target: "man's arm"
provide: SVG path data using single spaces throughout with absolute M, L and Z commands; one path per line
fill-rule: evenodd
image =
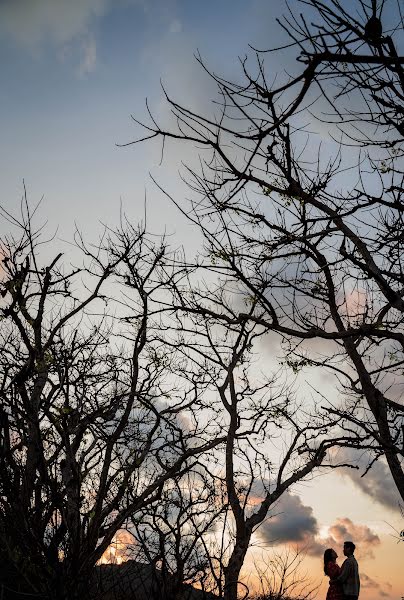
M 351 570 L 351 566 L 350 561 L 346 560 L 345 560 L 342 566 L 340 575 L 334 580 L 337 581 L 341 583 L 344 583 L 348 578 L 350 574 Z

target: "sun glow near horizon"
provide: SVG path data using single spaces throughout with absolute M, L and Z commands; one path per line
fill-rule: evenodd
M 126 530 L 119 530 L 114 536 L 110 544 L 97 563 L 98 565 L 109 564 L 114 564 L 119 565 L 124 563 L 131 559 L 131 551 L 135 543 L 135 540 L 132 534 Z

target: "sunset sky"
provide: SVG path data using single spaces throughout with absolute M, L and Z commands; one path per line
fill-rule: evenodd
M 0 0 L 0 123 L 1 205 L 11 212 L 18 211 L 24 180 L 31 204 L 36 204 L 43 195 L 38 221 L 47 219 L 50 233 L 57 229 L 57 240 L 68 255 L 69 250 L 64 240 L 71 239 L 76 223 L 88 239 L 96 240 L 102 229 L 101 223 L 117 224 L 121 205 L 133 222 L 142 219 L 146 197 L 149 229 L 175 235 L 174 245 L 184 244 L 191 254 L 195 249 L 195 237 L 190 228 L 151 182 L 149 172 L 178 197 L 185 192 L 177 174 L 184 149 L 172 147 L 161 167 L 158 143 L 120 148 L 141 133 L 129 116 L 146 118 L 145 97 L 156 115 L 163 120 L 168 116 L 160 85 L 161 80 L 170 94 L 196 109 L 209 111 L 215 92 L 214 86 L 195 61 L 194 54 L 198 50 L 211 69 L 230 78 L 237 78 L 239 71 L 238 57 L 250 52 L 248 44 L 260 48 L 271 47 L 286 40 L 274 19 L 283 13 L 283 3 L 276 0 L 37 0 Z M 300 484 L 282 499 L 275 511 L 277 516 L 267 522 L 256 536 L 256 553 L 259 546 L 305 544 L 308 549 L 307 568 L 314 580 L 324 580 L 318 598 L 325 598 L 327 581 L 323 578 L 321 556 L 325 544 L 335 547 L 341 559 L 343 539 L 353 539 L 357 545 L 363 586 L 361 599 L 389 598 L 399 600 L 404 594 L 404 543 L 397 543 L 396 534 L 404 525 L 393 483 L 383 462 L 379 462 L 363 479 L 361 469 L 327 473 Z M 326 397 L 334 395 L 333 380 L 317 372 L 309 375 Z M 292 66 L 292 57 L 285 53 L 267 61 L 274 72 Z M 300 376 L 300 392 L 310 394 L 304 371 Z M 269 363 L 275 360 L 274 350 L 265 347 Z M 0 234 L 8 233 L 10 225 L 0 221 Z M 346 456 L 364 466 L 365 458 Z

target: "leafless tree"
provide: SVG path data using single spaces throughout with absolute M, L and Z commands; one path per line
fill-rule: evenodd
M 208 438 L 206 426 L 197 419 L 199 391 L 203 389 L 203 378 L 192 379 L 181 356 L 181 365 L 175 351 L 164 347 L 161 335 L 164 326 L 159 316 L 158 298 L 177 275 L 168 266 L 167 253 L 163 243 L 152 244 L 143 227 L 135 228 L 126 223 L 115 232 L 107 232 L 96 247 L 89 246 L 77 233 L 77 244 L 84 258 L 84 266 L 75 268 L 63 263 L 61 253 L 49 259 L 52 243 L 45 244 L 44 232 L 33 227 L 28 203 L 23 201 L 21 220 L 2 212 L 19 234 L 2 239 L 1 302 L 0 407 L 0 519 L 1 557 L 14 566 L 30 591 L 59 599 L 81 598 L 88 593 L 92 570 L 119 529 L 131 523 L 137 513 L 160 499 L 166 481 L 187 471 L 197 462 L 200 455 L 225 439 L 219 432 Z
M 210 545 L 209 540 L 215 536 L 216 522 L 225 509 L 223 498 L 219 492 L 220 488 L 219 476 L 213 477 L 201 464 L 195 472 L 189 471 L 179 479 L 175 479 L 167 483 L 162 493 L 161 501 L 152 507 L 148 507 L 136 520 L 133 531 L 136 542 L 134 550 L 139 559 L 152 565 L 153 583 L 150 596 L 157 600 L 172 600 L 192 598 L 192 586 L 196 586 L 211 597 L 210 590 L 214 586 L 210 565 L 212 558 L 209 552 Z
M 218 273 L 254 310 L 249 311 L 241 306 L 234 316 L 217 313 L 224 324 L 238 324 L 250 321 L 280 335 L 287 361 L 295 371 L 313 366 L 334 371 L 344 396 L 337 405 L 323 399 L 325 411 L 338 417 L 350 438 L 349 445 L 371 449 L 375 460 L 384 454 L 400 497 L 404 500 L 404 410 L 401 398 L 403 347 L 404 282 L 402 256 L 404 200 L 403 133 L 404 94 L 403 57 L 399 55 L 403 26 L 399 3 L 358 0 L 348 6 L 338 1 L 302 0 L 303 15 L 294 8 L 280 23 L 290 35 L 285 48 L 277 50 L 279 57 L 290 57 L 295 51 L 297 70 L 293 75 L 268 73 L 265 66 L 266 54 L 257 50 L 255 69 L 246 60 L 241 61 L 242 79 L 234 83 L 211 73 L 218 87 L 219 97 L 214 115 L 202 115 L 166 96 L 178 126 L 166 129 L 153 118 L 145 127 L 147 137 L 192 144 L 200 150 L 199 167 L 189 163 L 184 177 L 194 193 L 188 205 L 171 198 L 204 235 L 206 252 L 198 260 L 202 268 Z
M 260 562 L 255 562 L 255 568 L 259 582 L 259 591 L 253 600 L 280 600 L 286 598 L 301 600 L 313 600 L 321 584 L 315 582 L 304 568 L 304 564 L 305 554 L 304 550 L 288 548 L 279 551 L 275 549 L 265 553 Z
M 212 451 L 217 474 L 223 476 L 230 515 L 222 523 L 222 549 L 211 563 L 211 572 L 216 573 L 216 592 L 226 600 L 237 600 L 242 587 L 248 594 L 248 589 L 242 579 L 241 572 L 254 533 L 268 516 L 279 498 L 296 483 L 308 477 L 322 465 L 332 466 L 326 458 L 327 449 L 338 442 L 327 434 L 330 424 L 304 413 L 294 396 L 292 386 L 285 383 L 280 374 L 273 376 L 264 373 L 259 358 L 259 346 L 266 334 L 266 329 L 251 319 L 238 320 L 237 315 L 238 298 L 219 281 L 194 284 L 182 282 L 182 290 L 177 285 L 177 322 L 174 329 L 176 337 L 172 344 L 196 365 L 197 372 L 204 373 L 209 377 L 209 422 L 222 431 L 225 438 L 224 448 L 218 447 Z M 250 315 L 255 313 L 255 300 L 250 307 Z

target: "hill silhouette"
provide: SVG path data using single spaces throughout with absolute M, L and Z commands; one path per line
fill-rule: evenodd
M 95 600 L 175 600 L 217 600 L 217 596 L 211 593 L 196 588 L 189 584 L 183 584 L 179 594 L 175 596 L 174 579 L 167 574 L 164 578 L 161 572 L 152 565 L 131 560 L 120 564 L 103 564 L 95 568 Z

